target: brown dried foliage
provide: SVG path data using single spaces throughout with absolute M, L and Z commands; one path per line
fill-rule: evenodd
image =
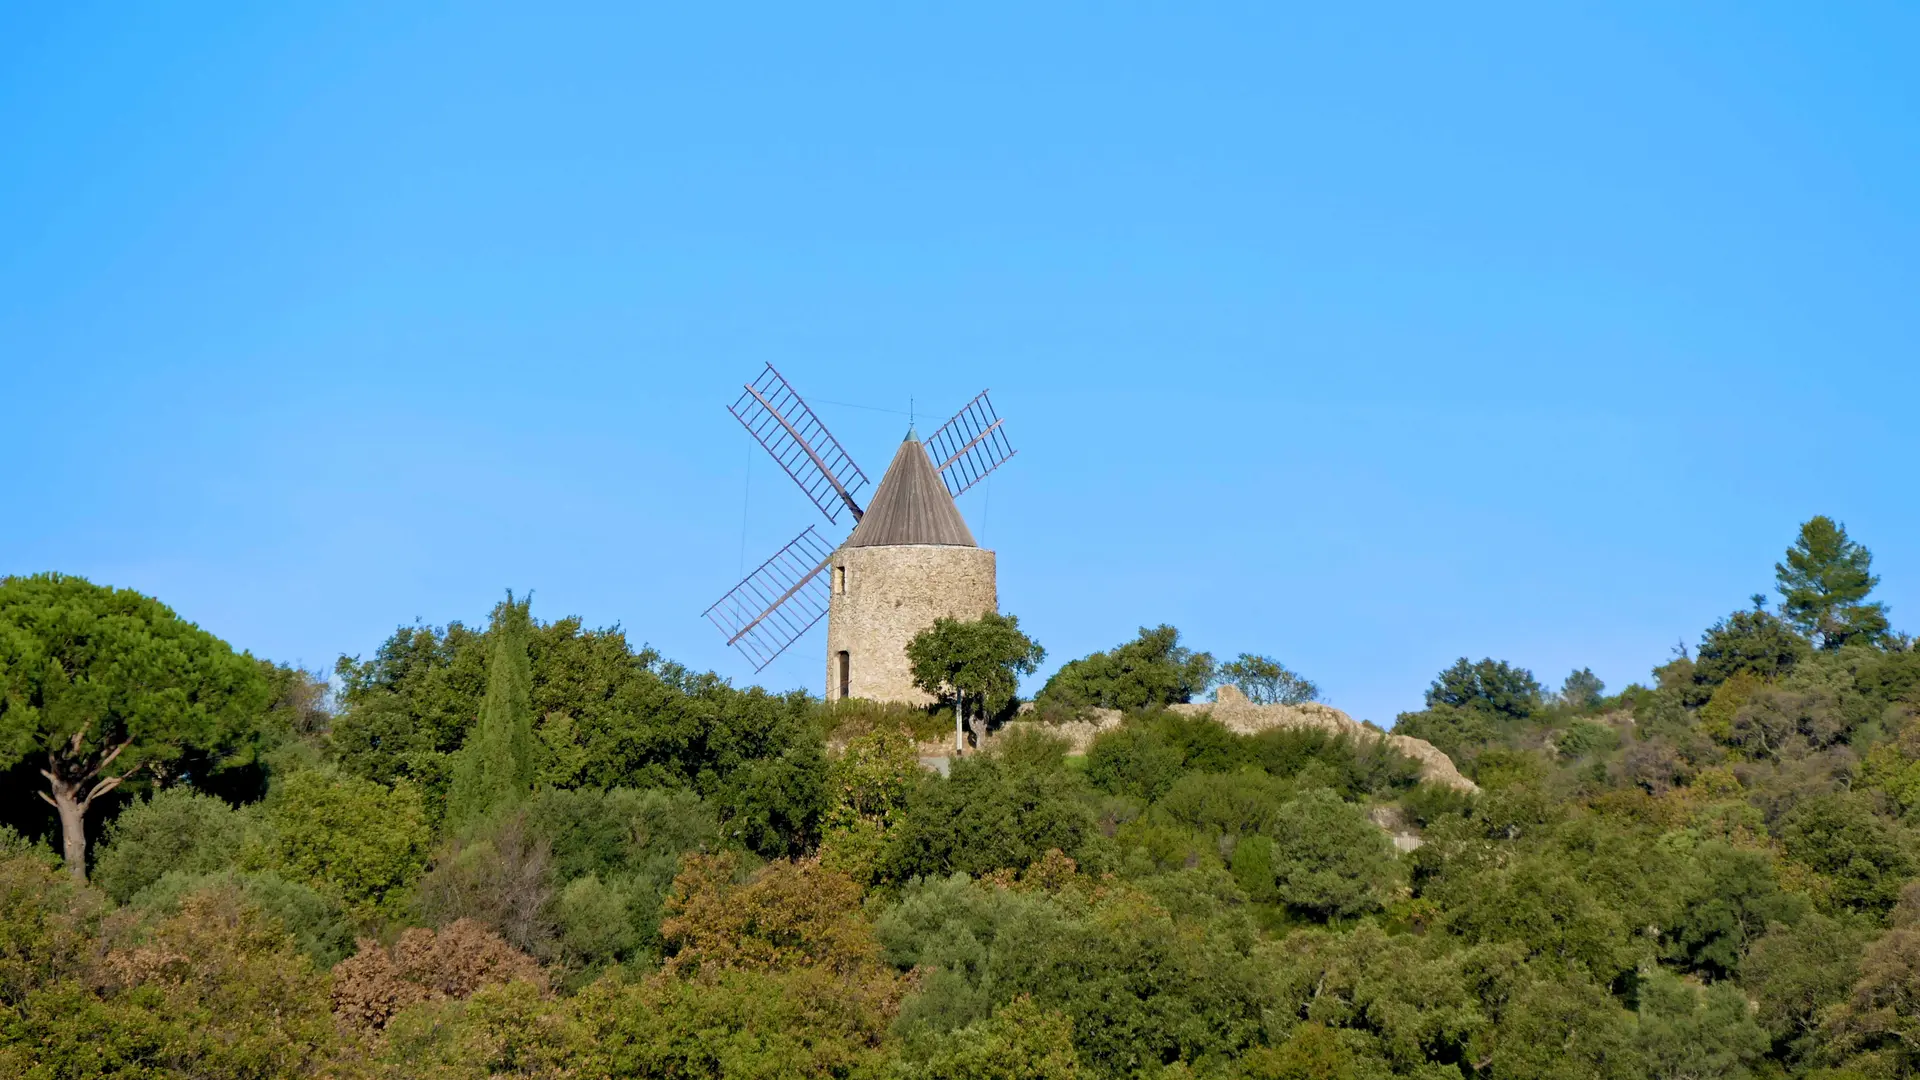
M 361 1030 L 381 1030 L 397 1012 L 419 1002 L 467 998 L 482 987 L 522 981 L 545 991 L 547 979 L 537 960 L 515 949 L 494 932 L 471 920 L 461 919 L 437 933 L 424 928 L 407 929 L 391 949 L 381 948 L 377 942 L 362 939 L 358 953 L 335 967 L 332 997 L 334 1015 L 346 1025 Z

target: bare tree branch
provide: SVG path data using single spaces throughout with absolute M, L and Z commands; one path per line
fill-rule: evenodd
M 129 772 L 120 776 L 112 777 L 100 781 L 88 794 L 82 802 L 83 807 L 90 805 L 93 799 L 116 788 L 128 778 L 133 773 Z

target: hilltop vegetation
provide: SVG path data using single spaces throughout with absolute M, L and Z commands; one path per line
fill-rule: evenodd
M 1267 656 L 1217 662 L 1165 626 L 1063 667 L 1036 697 L 1043 719 L 1093 707 L 1126 709 L 1127 719 L 1072 759 L 1039 728 L 1003 737 L 937 776 L 918 764 L 916 743 L 952 732 L 952 714 L 737 689 L 572 618 L 543 623 L 510 597 L 486 626 L 402 627 L 369 658 L 341 658 L 335 684 L 238 654 L 147 598 L 53 575 L 0 581 L 0 763 L 9 763 L 0 840 L 0 1075 L 34 1077 L 1019 1077 L 1419 1078 L 1908 1077 L 1920 1062 L 1920 659 L 1874 601 L 1870 556 L 1830 520 L 1814 519 L 1776 569 L 1780 605 L 1758 598 L 1617 694 L 1584 668 L 1552 690 L 1512 661 L 1463 659 L 1444 670 L 1396 729 L 1443 747 L 1482 788 L 1478 796 L 1420 785 L 1416 765 L 1379 744 L 1285 729 L 1246 736 L 1168 708 L 1227 680 L 1264 702 L 1312 700 L 1313 684 Z M 984 716 L 1011 710 L 1009 671 L 1030 670 L 1040 650 L 1009 620 L 944 626 L 915 656 L 927 687 Z M 87 828 L 66 844 L 50 802 L 64 783 Z

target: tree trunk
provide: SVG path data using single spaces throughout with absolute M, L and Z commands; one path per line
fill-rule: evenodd
M 132 743 L 131 737 L 120 742 L 97 763 L 75 777 L 80 768 L 69 765 L 79 752 L 87 729 L 83 727 L 69 739 L 69 754 L 64 757 L 57 750 L 48 753 L 48 768 L 40 770 L 48 782 L 52 794 L 38 792 L 41 798 L 55 807 L 62 826 L 63 855 L 69 873 L 76 883 L 84 885 L 87 881 L 85 815 L 94 799 L 118 787 L 130 774 L 110 777 L 86 787 Z
M 964 753 L 964 691 L 956 690 L 956 699 L 955 716 L 956 720 L 955 733 L 955 749 L 956 757 Z
M 86 866 L 87 843 L 84 818 L 91 801 L 80 799 L 80 782 L 68 781 L 55 777 L 51 782 L 53 797 L 50 801 L 54 804 L 61 824 L 63 855 L 69 873 L 76 884 L 84 885 L 87 881 Z

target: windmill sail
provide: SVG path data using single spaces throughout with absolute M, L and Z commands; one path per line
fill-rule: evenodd
M 834 549 L 810 526 L 703 613 L 728 637 L 728 644 L 735 646 L 754 663 L 757 673 L 827 614 L 829 599 L 826 569 Z
M 854 498 L 869 481 L 810 408 L 770 363 L 758 378 L 745 386 L 741 397 L 728 409 L 789 475 L 830 522 L 836 522 L 843 505 L 857 522 L 863 512 Z
M 927 453 L 941 476 L 950 495 L 957 497 L 1017 453 L 1008 442 L 1001 418 L 997 417 L 986 391 L 982 391 L 924 443 Z

